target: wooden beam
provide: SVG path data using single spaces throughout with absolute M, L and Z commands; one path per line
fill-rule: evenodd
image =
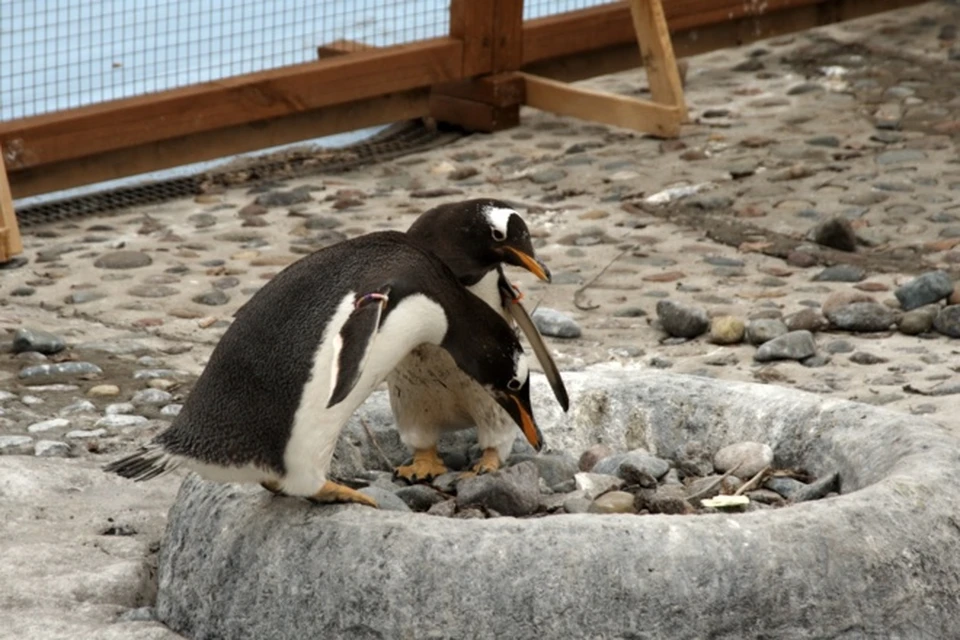
M 677 137 L 680 127 L 679 109 L 675 106 L 667 106 L 635 98 L 574 87 L 557 81 L 521 73 L 526 83 L 526 105 L 558 114 L 635 130 L 648 132 L 661 137 Z
M 536 61 L 524 63 L 523 71 L 535 75 L 570 82 L 627 70 L 643 66 L 632 31 L 621 26 L 609 4 L 595 8 L 527 22 L 525 27 L 526 43 L 524 59 L 532 58 Z M 723 48 L 738 46 L 759 40 L 813 28 L 841 20 L 853 19 L 885 11 L 921 4 L 925 0 L 826 0 L 821 3 L 795 7 L 759 16 L 752 16 L 686 29 L 677 29 L 669 19 L 669 3 L 667 10 L 674 52 L 677 57 L 691 56 Z M 544 47 L 546 36 L 561 38 L 569 30 L 580 31 L 579 27 L 569 22 L 560 30 L 556 20 L 562 16 L 572 17 L 573 13 L 588 14 L 585 31 L 602 30 L 605 25 L 622 30 L 623 42 L 605 46 L 599 43 L 595 50 L 578 50 L 548 58 L 540 57 L 552 51 L 561 51 L 560 47 L 552 45 L 549 50 Z M 610 41 L 610 31 L 595 41 Z
M 0 263 L 5 263 L 23 251 L 22 240 L 13 205 L 13 196 L 2 161 L 0 161 Z M 3 149 L 0 145 L 0 160 L 3 156 Z
M 648 82 L 653 100 L 658 103 L 677 107 L 680 121 L 688 121 L 688 115 L 682 85 L 661 2 L 657 0 L 630 0 L 629 4 L 635 32 L 647 75 Z
M 520 107 L 524 101 L 524 80 L 514 73 L 504 73 L 434 87 L 431 94 L 430 107 L 430 116 L 438 121 L 462 127 L 470 131 L 491 132 L 498 131 L 518 125 L 520 120 Z
M 227 156 L 382 124 L 386 124 L 428 115 L 430 89 L 420 88 L 392 94 L 248 124 L 234 126 L 171 139 L 18 171 L 10 175 L 13 197 L 20 198 Z
M 523 0 L 493 0 L 495 26 L 496 24 L 492 69 L 494 73 L 519 70 L 523 63 Z
M 28 168 L 90 156 L 230 126 L 241 125 L 391 93 L 460 79 L 462 44 L 456 40 L 441 38 L 408 45 L 358 52 L 350 55 L 276 69 L 134 98 L 109 102 L 0 124 L 0 143 L 8 149 L 7 168 L 11 174 Z
M 318 47 L 318 59 L 325 59 L 342 55 L 377 48 L 373 46 L 351 40 L 339 39 Z
M 460 75 L 458 79 L 489 73 L 493 70 L 493 36 L 495 28 L 495 8 L 493 0 L 450 0 L 450 37 L 462 42 L 462 59 L 458 60 Z

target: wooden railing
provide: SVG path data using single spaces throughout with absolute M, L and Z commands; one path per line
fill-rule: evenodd
M 360 46 L 315 61 L 181 88 L 0 123 L 0 153 L 3 159 L 0 175 L 0 263 L 21 250 L 10 198 L 19 198 L 421 116 L 429 116 L 473 129 L 489 131 L 517 125 L 525 91 L 523 71 L 542 77 L 570 81 L 638 66 L 641 60 L 627 2 L 617 2 L 524 22 L 522 0 L 451 0 L 449 36 L 379 49 Z M 918 0 L 668 0 L 663 3 L 676 54 L 684 56 L 921 2 Z

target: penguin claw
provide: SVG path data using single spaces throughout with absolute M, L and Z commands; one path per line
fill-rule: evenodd
M 471 470 L 461 474 L 461 478 L 465 478 L 494 472 L 502 467 L 497 449 L 493 448 L 488 448 L 483 451 L 481 458 L 474 465 Z
M 398 467 L 394 470 L 394 476 L 411 484 L 430 481 L 449 471 L 439 456 L 435 448 L 424 450 L 415 450 L 412 464 Z
M 318 503 L 356 503 L 361 504 L 375 508 L 379 508 L 376 500 L 352 488 L 329 481 L 326 481 L 322 488 L 316 493 L 308 498 L 311 502 Z

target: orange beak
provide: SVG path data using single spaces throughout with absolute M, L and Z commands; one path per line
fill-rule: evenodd
M 502 247 L 508 251 L 519 261 L 522 266 L 542 280 L 549 282 L 551 281 L 551 275 L 549 269 L 542 262 L 519 250 L 509 246 Z
M 525 409 L 519 398 L 511 396 L 516 406 L 521 419 L 521 430 L 530 444 L 536 451 L 540 451 L 543 445 L 542 435 L 533 418 Z

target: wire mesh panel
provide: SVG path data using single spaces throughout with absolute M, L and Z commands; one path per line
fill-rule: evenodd
M 523 19 L 528 20 L 547 16 L 591 7 L 604 4 L 609 4 L 612 0 L 525 0 Z
M 99 0 L 0 0 L 0 121 L 8 120 L 128 97 L 314 60 L 319 46 L 339 39 L 380 47 L 447 35 L 449 28 L 449 0 Z

